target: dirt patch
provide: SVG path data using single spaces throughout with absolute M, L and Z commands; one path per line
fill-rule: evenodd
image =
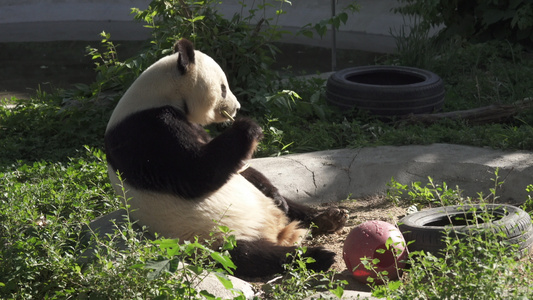
M 407 207 L 398 206 L 394 205 L 383 196 L 373 196 L 368 198 L 353 200 L 346 200 L 334 203 L 326 203 L 316 207 L 320 210 L 322 210 L 330 206 L 338 207 L 349 211 L 349 217 L 345 226 L 343 229 L 333 234 L 317 236 L 312 239 L 304 241 L 303 246 L 322 246 L 336 253 L 335 262 L 330 269 L 337 272 L 336 279 L 341 280 L 345 280 L 349 283 L 344 289 L 365 292 L 370 292 L 371 290 L 369 286 L 354 279 L 348 270 L 343 259 L 343 248 L 345 239 L 352 229 L 362 223 L 373 220 L 378 220 L 396 224 L 405 214 Z M 269 280 L 256 279 L 249 280 L 258 290 Z
M 349 284 L 345 289 L 349 290 L 366 291 L 371 291 L 368 286 L 355 280 L 347 269 L 346 265 L 343 259 L 343 248 L 345 239 L 351 230 L 358 225 L 367 221 L 376 220 L 384 221 L 395 225 L 405 214 L 407 207 L 398 206 L 394 205 L 383 196 L 373 196 L 363 199 L 351 200 L 347 200 L 337 203 L 332 203 L 324 204 L 318 207 L 319 209 L 329 206 L 338 206 L 339 208 L 346 209 L 349 213 L 349 218 L 344 228 L 334 234 L 318 236 L 304 243 L 304 245 L 312 246 L 313 245 L 321 245 L 336 253 L 336 258 L 332 270 L 339 272 L 338 279 L 348 280 Z
M 333 266 L 334 269 L 340 272 L 346 269 L 342 256 L 342 250 L 345 238 L 352 229 L 362 223 L 373 220 L 378 220 L 387 222 L 395 225 L 405 214 L 407 208 L 394 205 L 383 196 L 375 196 L 360 200 L 349 200 L 338 203 L 328 204 L 321 205 L 326 206 L 335 205 L 342 209 L 346 209 L 349 213 L 349 218 L 344 228 L 334 234 L 315 237 L 313 240 L 307 242 L 314 245 L 323 245 L 337 254 L 336 262 Z

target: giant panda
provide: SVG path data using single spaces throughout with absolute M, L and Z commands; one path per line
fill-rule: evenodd
M 236 266 L 235 275 L 241 277 L 264 277 L 283 272 L 283 264 L 287 262 L 287 254 L 296 250 L 295 244 L 303 238 L 312 223 L 316 224 L 315 233 L 333 232 L 343 227 L 347 218 L 344 210 L 330 209 L 320 212 L 284 198 L 265 176 L 251 167 L 244 169 L 245 163 L 252 155 L 263 134 L 260 126 L 248 118 L 238 118 L 221 134 L 212 139 L 203 127 L 212 123 L 231 123 L 241 106 L 230 89 L 225 75 L 220 66 L 209 56 L 195 49 L 190 41 L 181 38 L 174 46 L 174 54 L 162 58 L 144 71 L 125 92 L 112 113 L 105 132 L 105 149 L 110 180 L 117 193 L 128 199 L 132 218 L 151 233 L 167 238 L 176 238 L 180 240 L 207 239 L 218 225 L 227 226 L 236 237 L 237 246 L 229 252 Z M 304 255 L 316 259 L 309 267 L 315 270 L 327 270 L 334 261 L 334 254 L 322 247 L 310 247 Z

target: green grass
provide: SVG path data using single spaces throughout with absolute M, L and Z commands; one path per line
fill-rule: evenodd
M 295 152 L 347 147 L 356 147 L 382 145 L 402 145 L 440 143 L 450 143 L 477 146 L 486 146 L 497 149 L 526 150 L 533 150 L 533 109 L 521 111 L 507 121 L 478 125 L 463 120 L 444 120 L 428 126 L 391 121 L 382 121 L 357 111 L 339 112 L 325 105 L 324 92 L 324 82 L 314 81 L 299 81 L 294 79 L 283 89 L 293 89 L 302 97 L 292 104 L 290 113 L 272 109 L 275 113 L 275 122 L 269 122 L 268 127 L 272 126 L 283 132 L 282 136 L 284 144 L 293 143 L 284 150 Z M 503 43 L 467 44 L 456 45 L 451 43 L 429 58 L 427 63 L 415 66 L 431 70 L 443 78 L 446 90 L 444 112 L 477 108 L 494 104 L 510 104 L 533 96 L 533 85 L 527 78 L 533 77 L 533 56 L 523 49 Z M 404 57 L 399 56 L 390 56 L 382 59 L 382 63 L 391 64 L 403 64 Z M 316 101 L 317 95 L 316 90 L 321 90 Z M 269 153 L 260 153 L 264 155 L 272 155 Z M 319 115 L 316 110 L 323 111 Z
M 59 91 L 54 94 L 40 93 L 30 100 L 19 100 L 13 108 L 0 107 L 0 129 L 2 133 L 0 137 L 0 169 L 20 161 L 31 163 L 43 160 L 50 162 L 65 161 L 72 157 L 77 157 L 85 155 L 84 145 L 103 149 L 103 135 L 107 121 L 113 109 L 86 101 L 79 105 L 68 108 L 62 106 L 63 92 Z
M 152 244 L 142 241 L 128 224 L 114 235 L 130 244 L 130 251 L 116 252 L 113 243 L 101 241 L 96 262 L 86 267 L 77 265 L 77 257 L 84 249 L 82 229 L 90 220 L 122 207 L 120 199 L 115 195 L 108 182 L 103 145 L 103 135 L 108 118 L 121 91 L 113 90 L 108 101 L 103 101 L 101 89 L 80 85 L 71 90 L 58 90 L 50 93 L 40 92 L 30 100 L 11 99 L 8 103 L 18 105 L 13 108 L 0 107 L 0 297 L 7 299 L 58 299 L 79 297 L 124 299 L 171 298 L 183 295 L 193 298 L 200 295 L 191 279 L 201 273 L 199 269 L 188 269 L 184 274 L 176 266 L 178 260 L 202 253 L 207 258 L 220 257 L 196 245 L 183 248 L 171 242 Z M 291 153 L 350 147 L 451 143 L 510 150 L 533 150 L 533 110 L 523 111 L 505 122 L 482 125 L 472 125 L 465 121 L 446 120 L 429 126 L 384 121 L 357 110 L 340 112 L 326 104 L 324 79 L 300 80 L 293 78 L 282 83 L 272 82 L 262 89 L 242 91 L 244 112 L 252 116 L 263 126 L 265 138 L 259 146 L 258 156 L 272 156 Z M 424 65 L 415 65 L 437 72 L 446 82 L 446 102 L 444 111 L 475 108 L 496 103 L 510 103 L 533 96 L 533 58 L 529 52 L 505 43 L 472 44 L 453 41 L 447 46 L 422 53 L 428 56 L 418 61 Z M 441 260 L 430 256 L 410 257 L 412 267 L 404 281 L 388 283 L 384 288 L 375 287 L 376 293 L 393 298 L 413 299 L 421 291 L 429 299 L 458 297 L 468 298 L 482 287 L 487 299 L 510 296 L 531 296 L 531 290 L 511 287 L 530 286 L 532 275 L 530 261 L 518 263 L 496 245 L 477 244 L 490 254 L 481 259 L 475 257 L 469 245 L 450 242 L 450 251 L 457 260 Z M 296 261 L 289 271 L 293 277 L 283 285 L 275 285 L 270 291 L 273 298 L 302 297 L 313 290 L 306 278 L 315 278 Z M 415 184 L 412 203 L 438 190 L 434 187 L 421 187 Z M 421 55 L 415 52 L 383 58 L 382 63 L 405 64 L 409 55 Z M 329 282 L 321 287 L 341 293 L 342 286 Z M 154 263 L 165 261 L 165 268 L 154 277 Z M 223 274 L 206 259 L 204 268 Z M 531 212 L 532 201 L 530 197 L 525 208 Z M 449 191 L 445 195 L 454 201 L 458 199 Z M 212 126 L 209 131 L 216 134 L 221 128 Z M 178 249 L 175 255 L 169 255 L 169 249 Z M 101 88 L 100 82 L 93 86 Z
M 92 219 L 110 211 L 117 206 L 117 202 L 111 192 L 101 152 L 95 150 L 92 154 L 85 150 L 82 156 L 64 163 L 43 161 L 30 164 L 16 163 L 0 174 L 2 185 L 0 199 L 1 212 L 0 217 L 2 226 L 0 232 L 2 239 L 0 250 L 2 259 L 0 281 L 3 285 L 0 290 L 2 298 L 13 298 L 26 299 L 31 297 L 42 298 L 67 288 L 71 283 L 70 273 L 74 272 L 76 257 L 80 250 L 80 233 L 82 226 Z
M 56 299 L 77 298 L 104 299 L 217 299 L 198 285 L 211 273 L 230 291 L 233 287 L 227 276 L 233 268 L 227 252 L 235 243 L 228 228 L 218 228 L 228 236 L 225 245 L 216 252 L 208 247 L 212 241 L 191 241 L 183 244 L 176 240 L 160 240 L 148 242 L 142 238 L 129 219 L 117 220 L 117 230 L 105 238 L 87 231 L 86 225 L 92 220 L 117 209 L 124 208 L 122 202 L 112 189 L 108 180 L 105 157 L 100 150 L 85 148 L 79 155 L 64 162 L 53 162 L 15 163 L 0 173 L 2 184 L 0 191 L 0 299 Z M 293 264 L 287 266 L 289 276 L 282 286 L 275 285 L 269 293 L 271 299 L 300 299 L 309 295 L 316 288 L 330 289 L 337 293 L 342 292 L 343 282 L 333 281 L 333 273 L 318 274 L 305 268 L 306 261 L 298 253 L 293 260 Z M 96 254 L 92 263 L 85 264 L 78 260 L 87 247 L 89 238 Z M 119 243 L 124 243 L 129 247 L 125 250 L 119 251 Z M 234 299 L 244 299 L 241 293 L 236 290 Z M 182 262 L 189 262 L 184 268 Z

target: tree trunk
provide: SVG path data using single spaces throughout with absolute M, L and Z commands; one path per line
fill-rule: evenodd
M 399 122 L 411 124 L 417 123 L 432 124 L 444 119 L 461 120 L 465 120 L 472 124 L 484 124 L 503 121 L 524 110 L 533 108 L 533 98 L 524 98 L 526 99 L 509 104 L 497 104 L 473 109 L 456 111 L 451 112 L 428 114 L 408 115 L 397 121 Z

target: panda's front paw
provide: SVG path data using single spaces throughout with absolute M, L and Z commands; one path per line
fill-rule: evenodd
M 256 122 L 251 119 L 247 118 L 239 118 L 234 122 L 232 127 L 233 129 L 244 133 L 246 137 L 249 141 L 257 142 L 261 140 L 263 137 L 263 133 L 262 129 Z

